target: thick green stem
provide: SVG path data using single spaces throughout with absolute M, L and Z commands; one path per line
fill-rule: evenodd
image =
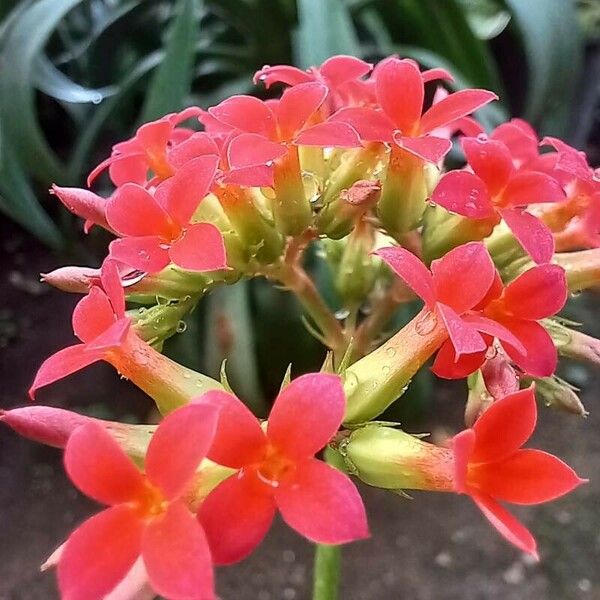
M 339 585 L 341 566 L 341 546 L 317 545 L 315 551 L 313 585 L 313 600 L 338 600 Z

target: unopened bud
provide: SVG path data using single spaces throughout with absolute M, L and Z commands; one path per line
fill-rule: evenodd
M 418 489 L 450 492 L 454 490 L 454 461 L 451 449 L 436 446 L 395 428 L 370 425 L 352 432 L 348 439 L 342 441 L 338 450 L 345 458 L 349 470 L 366 483 L 373 486 L 388 489 Z
M 49 193 L 56 195 L 65 207 L 74 214 L 86 220 L 86 231 L 92 224 L 96 224 L 111 232 L 114 232 L 107 222 L 105 208 L 106 210 L 106 199 L 99 196 L 91 191 L 79 188 L 61 187 L 53 185 Z
M 535 379 L 524 378 L 523 383 L 535 382 L 536 396 L 548 407 L 567 412 L 581 416 L 589 415 L 576 392 L 579 390 L 567 382 L 555 376 L 552 377 Z
M 73 293 L 87 293 L 92 285 L 100 281 L 100 269 L 96 269 L 87 267 L 71 266 L 66 266 L 54 270 L 48 273 L 42 273 L 40 276 L 42 281 L 62 291 Z
M 179 301 L 160 303 L 149 308 L 143 307 L 128 311 L 128 315 L 131 319 L 135 333 L 142 339 L 148 343 L 156 347 L 160 347 L 165 340 L 184 329 L 186 324 L 181 320 L 197 305 L 198 296 L 194 298 L 189 297 Z
M 337 198 L 325 206 L 319 214 L 317 224 L 320 230 L 332 239 L 339 239 L 347 235 L 365 214 L 369 210 L 377 204 L 381 193 L 381 182 L 374 180 L 358 180 L 350 188 L 342 190 Z
M 544 321 L 544 325 L 551 336 L 560 355 L 565 357 L 598 365 L 600 365 L 600 340 L 576 330 L 570 328 L 566 325 L 555 319 L 548 319 Z

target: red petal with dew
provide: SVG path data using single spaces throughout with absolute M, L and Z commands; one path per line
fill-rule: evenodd
M 384 260 L 393 271 L 424 301 L 426 306 L 431 310 L 435 304 L 436 298 L 435 290 L 432 276 L 430 272 L 421 260 L 415 255 L 406 249 L 398 247 L 390 247 L 377 250 L 375 254 Z
M 340 376 L 320 373 L 302 375 L 285 386 L 276 399 L 269 416 L 267 434 L 269 440 L 290 458 L 299 459 L 310 457 L 326 446 L 337 432 L 342 422 L 346 406 L 346 400 Z
M 263 456 L 266 444 L 266 438 L 258 420 L 240 400 L 232 394 L 219 390 L 212 390 L 205 393 L 194 401 L 201 405 L 205 404 L 214 407 L 218 410 L 218 422 L 214 439 L 207 456 L 212 460 L 223 465 L 238 469 L 246 465 L 259 461 Z
M 479 418 L 474 424 L 473 429 L 476 435 L 476 443 L 471 461 L 475 463 L 480 462 L 493 462 L 498 461 L 517 451 L 531 436 L 535 428 L 537 417 L 537 408 L 533 388 L 528 388 L 514 393 L 494 402 Z
M 154 518 L 147 524 L 142 537 L 142 555 L 151 585 L 155 592 L 166 598 L 192 600 L 212 600 L 214 596 L 214 580 L 211 555 L 204 531 L 195 517 L 182 502 L 173 502 L 162 515 Z
M 70 600 L 101 600 L 118 585 L 131 569 L 139 556 L 141 544 L 142 523 L 131 509 L 125 506 L 116 506 L 103 511 L 87 520 L 71 534 L 62 551 L 58 565 L 58 580 L 62 598 Z
M 517 504 L 532 505 L 550 501 L 569 493 L 583 482 L 572 468 L 556 457 L 543 451 L 532 449 L 521 449 L 504 460 L 495 463 L 481 465 L 471 471 L 470 481 L 487 494 L 497 499 Z
M 231 140 L 227 148 L 228 160 L 230 167 L 234 169 L 244 168 L 250 166 L 263 165 L 271 162 L 287 153 L 285 145 L 273 142 L 257 134 L 241 134 Z
M 330 121 L 315 125 L 304 130 L 294 139 L 294 143 L 298 145 L 324 147 L 336 147 L 349 148 L 361 146 L 361 140 L 356 130 L 350 125 L 346 123 L 337 121 Z
M 497 95 L 490 91 L 477 89 L 465 89 L 451 94 L 444 99 L 430 107 L 422 117 L 420 129 L 422 133 L 427 133 L 437 128 L 448 124 L 455 120 L 470 114 L 492 101 L 498 99 Z
M 433 191 L 431 197 L 431 201 L 454 213 L 473 219 L 486 219 L 495 217 L 495 210 L 485 184 L 477 175 L 464 171 L 451 171 L 443 176 Z
M 310 459 L 297 465 L 293 478 L 282 483 L 275 491 L 275 500 L 283 518 L 287 524 L 312 542 L 328 544 L 341 544 L 369 537 L 368 525 L 364 506 L 358 490 L 348 476 L 323 462 L 315 459 Z
M 485 296 L 494 283 L 496 272 L 493 262 L 484 244 L 477 242 L 471 242 L 452 249 L 445 256 L 432 262 L 431 268 L 437 301 L 451 307 L 456 313 L 461 314 L 477 305 Z
M 86 495 L 101 503 L 110 505 L 129 502 L 144 496 L 146 489 L 146 483 L 143 475 L 112 437 L 98 423 L 92 422 L 84 425 L 71 434 L 65 449 L 64 458 L 65 468 L 71 480 Z
M 198 223 L 190 226 L 179 240 L 172 245 L 169 251 L 169 255 L 172 261 L 181 268 L 193 271 L 205 272 L 222 269 L 227 266 L 227 260 L 223 237 L 219 229 L 210 223 Z
M 206 456 L 212 444 L 217 426 L 218 410 L 208 405 L 190 404 L 176 410 L 165 417 L 153 435 L 149 444 L 145 460 L 145 472 L 148 477 L 162 492 L 165 498 L 170 500 L 181 496 L 192 479 L 200 463 Z
M 558 181 L 549 175 L 543 173 L 531 171 L 522 171 L 512 177 L 503 194 L 503 202 L 506 207 L 521 207 L 536 203 L 545 203 L 558 202 L 565 199 L 565 193 Z
M 319 108 L 326 98 L 328 91 L 326 86 L 318 82 L 307 82 L 292 87 L 285 90 L 277 106 L 277 117 L 279 128 L 281 138 L 286 141 L 291 141 L 294 137 L 306 124 L 309 119 Z
M 439 313 L 443 321 L 458 359 L 462 354 L 471 354 L 483 351 L 487 349 L 487 344 L 476 328 L 462 320 L 458 314 L 450 307 L 438 302 L 436 305 L 436 309 Z
M 470 138 L 466 137 L 460 141 L 468 163 L 475 173 L 485 184 L 489 194 L 493 197 L 500 193 L 506 186 L 514 169 L 512 157 L 507 147 L 501 142 L 492 139 Z
M 526 373 L 535 377 L 550 377 L 556 369 L 558 360 L 556 347 L 550 335 L 542 325 L 533 321 L 512 319 L 503 321 L 514 335 L 520 340 L 526 351 L 525 353 L 521 352 L 508 343 L 504 342 L 503 347 L 512 360 Z
M 549 262 L 553 257 L 555 245 L 552 233 L 548 227 L 536 217 L 528 212 L 517 209 L 506 209 L 499 211 L 502 217 L 519 243 L 531 258 L 538 264 L 544 264 Z
M 243 132 L 256 133 L 264 136 L 270 139 L 274 139 L 276 132 L 276 120 L 274 115 L 270 108 L 262 101 L 254 97 L 242 95 L 230 97 L 216 106 L 209 109 L 209 114 L 220 122 L 228 126 Z
M 219 565 L 233 564 L 248 556 L 261 542 L 270 528 L 276 509 L 272 494 L 247 476 L 233 475 L 217 486 L 203 502 L 198 513 L 198 517 L 206 533 L 214 562 Z
M 353 129 L 357 131 L 360 137 L 364 141 L 392 142 L 394 124 L 382 111 L 369 108 L 350 107 L 339 110 L 331 116 L 328 122 L 343 122 L 349 124 Z
M 168 247 L 164 247 L 162 239 L 157 236 L 146 236 L 142 237 L 132 237 L 116 239 L 111 242 L 109 246 L 109 257 L 143 272 L 151 273 L 155 273 L 166 267 L 170 262 Z
M 536 544 L 535 540 L 529 530 L 512 515 L 492 498 L 484 494 L 472 492 L 471 497 L 487 519 L 503 537 L 520 550 L 531 555 L 538 560 Z
M 421 159 L 435 164 L 441 161 L 452 148 L 451 140 L 430 135 L 412 138 L 403 136 L 398 132 L 394 134 L 394 141 L 402 148 Z
M 563 268 L 558 265 L 548 264 L 534 267 L 525 272 L 508 284 L 504 292 L 504 302 L 506 307 L 514 317 L 530 320 L 539 320 L 553 315 L 559 312 L 566 303 L 568 292 L 566 274 Z

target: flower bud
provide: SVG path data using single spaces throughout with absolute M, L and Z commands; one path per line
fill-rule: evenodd
M 485 238 L 492 232 L 493 226 L 487 221 L 480 221 L 453 214 L 439 206 L 429 205 L 423 214 L 422 253 L 426 264 L 430 264 L 434 260 L 440 258 L 454 248 L 468 242 Z
M 387 172 L 383 185 L 381 198 L 379 202 L 377 212 L 382 224 L 388 233 L 395 237 L 414 229 L 419 225 L 426 207 L 426 200 L 429 195 L 429 180 L 426 174 L 426 167 L 423 160 L 395 146 L 391 150 Z
M 87 232 L 91 225 L 96 224 L 111 232 L 114 232 L 107 222 L 105 210 L 107 200 L 88 190 L 77 188 L 60 187 L 53 184 L 50 193 L 57 196 L 64 206 L 72 213 L 86 220 L 85 229 Z
M 567 412 L 581 416 L 587 416 L 588 413 L 577 394 L 578 390 L 568 383 L 555 376 L 551 377 L 537 379 L 523 378 L 522 382 L 528 386 L 531 382 L 535 382 L 536 396 L 548 407 Z
M 452 451 L 423 441 L 398 429 L 373 425 L 369 425 L 363 428 L 353 431 L 348 439 L 341 442 L 339 450 L 345 458 L 350 471 L 366 483 L 373 486 L 388 489 L 414 489 L 453 492 L 454 462 Z
M 557 319 L 547 319 L 543 323 L 547 330 L 550 334 L 560 355 L 569 358 L 598 365 L 600 365 L 600 340 L 576 330 L 572 329 Z
M 382 413 L 386 408 L 406 391 L 412 377 L 441 345 L 448 336 L 442 320 L 437 318 L 434 313 L 424 309 L 404 327 L 384 344 L 347 368 L 344 374 L 344 387 L 347 399 L 347 405 L 344 423 L 363 423 Z
M 96 269 L 87 267 L 70 266 L 66 266 L 54 270 L 48 273 L 42 273 L 40 276 L 42 281 L 62 291 L 73 293 L 87 293 L 92 284 L 99 282 L 100 278 L 100 269 Z
M 341 191 L 338 197 L 323 208 L 319 214 L 317 222 L 318 228 L 330 238 L 339 239 L 347 235 L 366 212 L 378 202 L 381 192 L 381 185 L 379 181 L 359 180 L 349 188 Z

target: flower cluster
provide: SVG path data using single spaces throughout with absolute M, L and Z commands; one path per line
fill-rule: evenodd
M 600 179 L 583 154 L 556 138 L 539 139 L 530 124 L 515 118 L 486 133 L 474 114 L 498 97 L 488 90 L 466 89 L 452 92 L 453 77 L 443 69 L 421 70 L 415 61 L 391 56 L 374 65 L 350 56 L 336 56 L 306 71 L 283 65 L 262 67 L 254 81 L 281 96 L 266 100 L 239 94 L 207 109 L 192 107 L 141 126 L 132 138 L 114 145 L 111 155 L 91 172 L 87 185 L 112 185 L 108 198 L 86 189 L 53 186 L 52 191 L 72 213 L 114 235 L 101 268 L 64 267 L 43 276 L 46 282 L 66 291 L 84 294 L 73 312 L 72 329 L 81 343 L 60 350 L 41 365 L 29 394 L 102 359 L 148 394 L 164 417 L 158 426 L 122 424 L 85 417 L 66 410 L 33 406 L 6 411 L 0 419 L 24 436 L 65 449 L 65 468 L 76 487 L 107 508 L 78 527 L 48 562 L 56 565 L 63 599 L 131 598 L 136 582 L 172 600 L 214 599 L 213 566 L 241 561 L 259 545 L 278 511 L 289 526 L 315 544 L 339 545 L 368 536 L 365 509 L 350 474 L 371 485 L 388 489 L 419 489 L 470 495 L 494 527 L 520 550 L 538 555 L 533 537 L 500 503 L 539 504 L 568 493 L 584 481 L 559 459 L 538 450 L 522 449 L 536 424 L 535 389 L 546 403 L 584 415 L 585 410 L 570 387 L 556 376 L 559 355 L 598 363 L 600 343 L 557 317 L 571 293 L 600 283 Z M 297 295 L 311 331 L 329 350 L 321 372 L 285 380 L 267 420 L 259 421 L 232 391 L 225 376 L 220 381 L 184 367 L 161 353 L 163 341 L 181 330 L 180 322 L 213 288 L 260 276 Z M 467 428 L 441 447 L 372 420 L 403 395 L 413 375 L 435 356 L 432 372 L 440 378 L 467 379 Z M 305 267 L 304 255 L 311 246 L 328 266 L 340 304 L 330 307 Z M 392 335 L 386 330 L 399 306 L 423 300 L 421 312 Z M 448 171 L 444 160 L 451 152 L 463 167 Z M 326 447 L 328 461 L 316 457 Z

